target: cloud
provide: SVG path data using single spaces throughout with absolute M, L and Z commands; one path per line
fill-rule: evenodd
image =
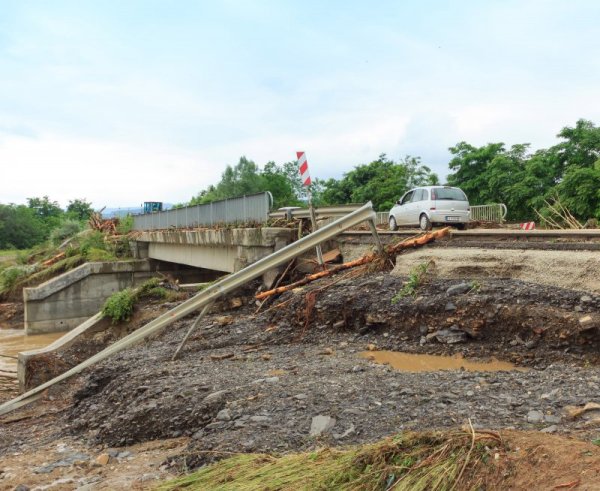
M 144 201 L 159 200 L 173 203 L 185 200 L 219 178 L 220 167 L 196 154 L 166 148 L 130 146 L 104 141 L 77 138 L 71 139 L 55 135 L 48 135 L 35 140 L 14 136 L 5 137 L 0 142 L 0 161 L 2 165 L 2 174 L 11 176 L 0 181 L 0 194 L 3 202 L 24 202 L 24 198 L 47 195 L 64 206 L 73 198 L 87 198 L 97 208 L 107 205 L 135 206 Z

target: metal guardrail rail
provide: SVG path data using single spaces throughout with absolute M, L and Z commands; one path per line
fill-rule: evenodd
M 317 218 L 322 218 L 339 217 L 344 216 L 360 208 L 363 205 L 351 204 L 346 205 L 340 205 L 315 208 L 315 213 Z M 270 218 L 284 218 L 287 216 L 294 218 L 310 218 L 309 210 L 305 208 L 295 208 L 292 207 L 269 213 Z
M 471 206 L 471 220 L 478 221 L 486 221 L 498 223 L 504 222 L 507 214 L 507 208 L 505 204 L 499 203 L 492 204 L 480 205 Z
M 228 224 L 254 222 L 266 222 L 268 218 L 273 199 L 270 191 L 222 200 L 200 205 L 189 206 L 165 211 L 143 214 L 133 216 L 133 230 L 151 230 L 173 228 L 182 228 L 208 226 L 212 226 L 216 224 Z
M 235 273 L 227 276 L 213 284 L 193 297 L 167 312 L 76 366 L 51 380 L 31 390 L 12 400 L 0 405 L 0 415 L 7 413 L 39 398 L 44 390 L 80 372 L 86 368 L 118 352 L 157 332 L 178 320 L 210 304 L 223 295 L 258 277 L 270 269 L 285 263 L 335 236 L 344 231 L 365 221 L 369 221 L 375 234 L 374 227 L 375 213 L 372 208 L 372 203 L 368 202 L 357 210 L 337 220 Z

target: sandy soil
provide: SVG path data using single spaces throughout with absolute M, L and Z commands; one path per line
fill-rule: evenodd
M 399 275 L 408 275 L 416 265 L 433 260 L 435 265 L 434 272 L 437 277 L 444 278 L 511 278 L 577 290 L 600 292 L 600 252 L 590 251 L 559 251 L 486 249 L 472 248 L 424 248 L 408 252 L 398 257 L 395 269 L 392 274 Z

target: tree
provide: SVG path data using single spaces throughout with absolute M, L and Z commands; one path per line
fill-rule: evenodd
M 93 212 L 93 209 L 90 202 L 89 202 L 84 199 L 74 199 L 69 201 L 66 212 L 69 217 L 80 221 L 84 220 L 88 220 Z
M 463 188 L 472 204 L 504 203 L 508 206 L 508 219 L 523 220 L 535 218 L 534 210 L 544 211 L 546 200 L 556 197 L 578 218 L 583 220 L 600 214 L 599 176 L 600 146 L 600 129 L 590 121 L 579 120 L 574 127 L 564 127 L 557 136 L 562 140 L 557 145 L 528 154 L 529 144 L 517 144 L 506 150 L 503 143 L 493 143 L 477 148 L 463 141 L 449 149 L 454 156 L 449 165 L 454 172 L 448 177 L 448 183 Z
M 385 154 L 381 154 L 378 159 L 368 164 L 357 165 L 352 171 L 345 174 L 341 180 L 329 179 L 323 183 L 324 189 L 321 196 L 322 201 L 327 204 L 362 203 L 371 201 L 376 209 L 380 211 L 386 211 L 390 209 L 398 198 L 411 187 L 438 183 L 439 179 L 429 168 L 421 164 L 420 158 L 407 156 L 398 162 L 388 159 Z
M 45 239 L 45 228 L 40 219 L 31 208 L 23 205 L 4 205 L 0 204 L 0 249 L 7 249 L 12 248 L 23 249 L 32 247 Z

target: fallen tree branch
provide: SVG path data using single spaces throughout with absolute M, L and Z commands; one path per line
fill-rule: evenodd
M 275 288 L 255 295 L 256 300 L 261 300 L 273 295 L 283 293 L 324 277 L 329 276 L 337 272 L 369 263 L 382 256 L 372 252 L 352 261 L 334 266 L 329 269 L 305 276 L 304 278 L 291 284 Z M 401 250 L 421 246 L 438 238 L 444 237 L 449 234 L 451 228 L 447 227 L 433 232 L 429 232 L 411 239 L 402 241 L 386 248 L 386 255 L 398 253 Z

